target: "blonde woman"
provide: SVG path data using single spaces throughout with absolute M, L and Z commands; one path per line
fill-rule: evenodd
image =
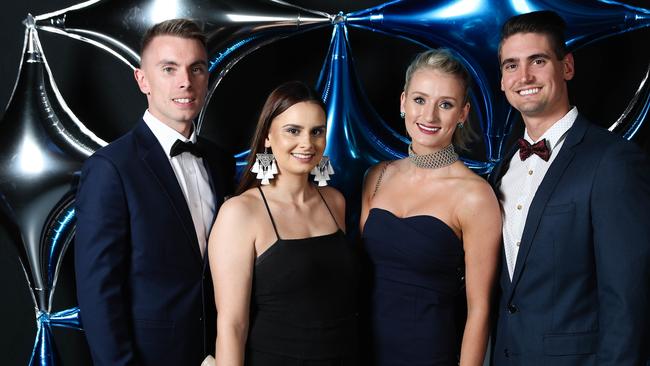
M 371 337 L 376 364 L 381 365 L 482 365 L 487 344 L 490 294 L 495 278 L 500 241 L 501 217 L 498 203 L 488 183 L 471 171 L 459 160 L 455 149 L 464 147 L 469 132 L 468 117 L 470 106 L 468 100 L 469 75 L 460 62 L 448 50 L 431 50 L 418 55 L 408 69 L 400 107 L 411 142 L 408 158 L 378 164 L 367 173 L 362 199 L 361 226 L 365 247 L 373 267 L 373 283 L 371 303 Z M 464 316 L 455 301 L 465 290 L 467 297 L 467 318 L 464 328 L 456 320 Z M 462 347 L 458 346 L 462 333 Z

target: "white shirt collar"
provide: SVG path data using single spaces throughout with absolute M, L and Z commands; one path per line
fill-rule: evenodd
M 529 136 L 527 128 L 524 134 L 525 140 L 532 144 L 543 139 L 547 139 L 548 146 L 552 152 L 553 150 L 558 144 L 565 137 L 566 133 L 572 126 L 576 119 L 578 115 L 577 107 L 574 106 L 568 113 L 550 127 L 537 141 L 533 141 L 533 139 Z
M 161 146 L 169 158 L 172 145 L 178 140 L 185 142 L 189 141 L 195 143 L 196 141 L 196 130 L 193 125 L 192 132 L 189 139 L 184 136 L 155 117 L 147 109 L 142 118 L 152 132 L 161 145 Z

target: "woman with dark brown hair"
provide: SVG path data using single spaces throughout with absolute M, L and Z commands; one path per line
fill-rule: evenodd
M 332 170 L 324 153 L 326 142 L 326 115 L 322 100 L 312 89 L 299 82 L 288 82 L 275 89 L 269 96 L 262 110 L 251 148 L 249 162 L 236 196 L 227 201 L 220 210 L 209 239 L 209 259 L 215 287 L 215 298 L 218 312 L 216 350 L 217 365 L 285 365 L 289 364 L 356 365 L 358 264 L 353 247 L 345 241 L 345 200 L 335 188 L 323 186 Z M 310 182 L 310 172 L 314 172 L 319 186 Z

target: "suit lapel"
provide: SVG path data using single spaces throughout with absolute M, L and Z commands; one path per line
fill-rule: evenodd
M 527 257 L 533 244 L 533 239 L 537 231 L 541 217 L 550 198 L 567 167 L 574 157 L 575 154 L 574 147 L 581 142 L 589 123 L 585 119 L 578 116 L 578 117 L 569 131 L 564 143 L 558 155 L 550 166 L 539 187 L 532 201 L 526 220 L 522 236 L 521 244 L 518 253 L 512 281 L 507 294 L 509 300 L 525 267 Z
M 189 208 L 175 174 L 164 151 L 153 134 L 143 121 L 139 123 L 134 132 L 139 144 L 142 148 L 139 152 L 140 157 L 153 175 L 155 176 L 165 192 L 179 218 L 192 249 L 195 254 L 198 261 L 202 261 L 196 233 Z

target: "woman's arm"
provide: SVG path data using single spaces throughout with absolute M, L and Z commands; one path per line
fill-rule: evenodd
M 467 309 L 467 318 L 462 343 L 460 361 L 460 366 L 482 366 L 484 361 L 489 331 L 490 307 L 491 297 L 497 270 L 501 241 L 501 215 L 498 202 L 488 183 L 481 182 L 465 196 L 457 211 L 461 225 L 465 254 Z
M 255 234 L 251 229 L 252 211 L 247 203 L 248 198 L 241 196 L 227 200 L 221 208 L 210 235 L 208 246 L 208 252 L 212 277 L 214 284 L 217 315 L 216 366 L 242 366 L 244 362 L 244 355 L 249 323 L 249 311 L 255 251 Z

